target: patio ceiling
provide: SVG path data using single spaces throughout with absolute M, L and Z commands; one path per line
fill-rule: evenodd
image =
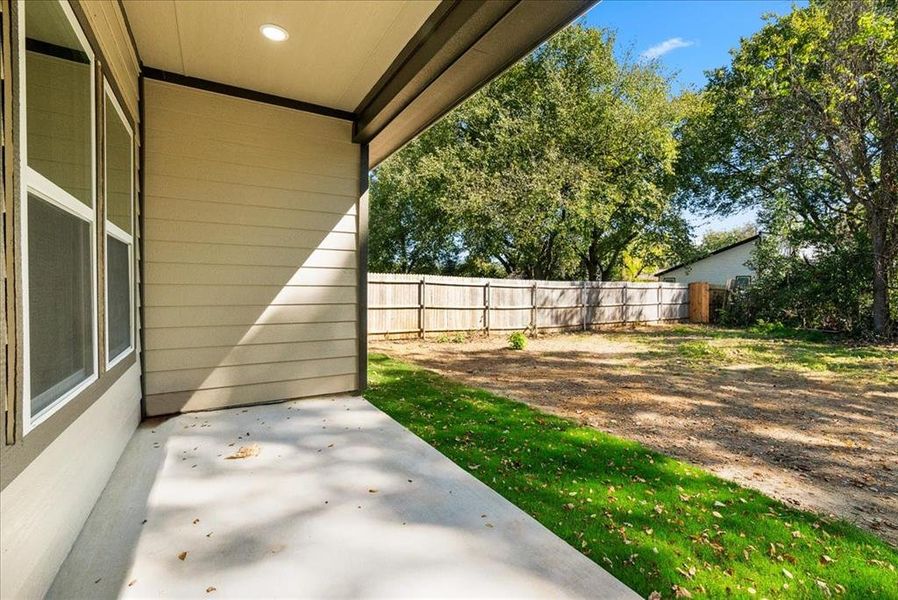
M 270 0 L 254 2 L 213 1 L 187 2 L 172 0 L 125 0 L 124 4 L 143 62 L 151 67 L 352 112 L 438 4 L 439 0 L 370 1 L 366 0 L 287 2 Z M 268 23 L 278 24 L 289 32 L 290 38 L 284 43 L 274 43 L 260 35 L 259 26 Z
M 287 2 L 272 0 L 248 1 L 124 0 L 124 5 L 146 73 L 170 78 L 187 77 L 308 104 L 330 115 L 354 120 L 354 142 L 370 144 L 370 166 L 376 165 L 540 43 L 593 5 L 596 0 L 365 0 Z M 280 44 L 263 39 L 258 28 L 270 22 L 287 30 L 291 37 Z

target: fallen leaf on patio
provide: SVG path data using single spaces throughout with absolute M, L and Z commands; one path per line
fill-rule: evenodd
M 128 583 L 128 587 L 132 587 L 137 581 L 137 579 L 133 579 Z
M 193 523 L 194 525 L 199 523 L 201 521 L 197 518 L 196 517 L 193 521 Z
M 210 586 L 206 588 L 206 593 L 210 593 L 216 591 L 216 589 L 214 586 Z
M 372 488 L 368 490 L 370 494 L 371 493 L 377 493 L 378 491 L 377 489 L 373 488 Z
M 261 447 L 257 444 L 253 444 L 249 446 L 241 446 L 237 452 L 226 457 L 225 458 L 229 460 L 237 459 L 241 459 L 258 456 L 261 451 Z
M 182 561 L 186 560 L 188 553 L 187 551 L 183 551 L 178 554 L 178 559 Z

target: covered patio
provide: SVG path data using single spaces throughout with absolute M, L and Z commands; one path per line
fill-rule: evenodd
M 367 1 L 0 0 L 3 126 L 0 327 L 0 560 L 0 597 L 62 597 L 265 596 L 627 596 L 627 590 L 600 568 L 361 399 L 367 375 L 367 189 L 370 170 L 596 2 L 592 0 L 373 0 Z M 227 455 L 255 443 L 259 454 L 230 460 Z
M 634 598 L 638 597 L 603 569 L 360 397 L 337 397 L 199 413 L 146 421 L 137 431 L 50 590 L 50 598 L 169 598 L 208 595 L 215 597 L 543 597 Z M 258 455 L 230 459 L 242 448 L 252 448 Z

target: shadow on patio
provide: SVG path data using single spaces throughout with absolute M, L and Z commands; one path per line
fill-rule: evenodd
M 113 597 L 254 596 L 371 597 L 394 596 L 635 597 L 625 586 L 553 534 L 360 397 L 338 397 L 192 414 L 145 422 L 136 433 L 55 582 L 49 597 Z M 227 459 L 240 448 L 258 445 L 259 455 L 241 459 Z

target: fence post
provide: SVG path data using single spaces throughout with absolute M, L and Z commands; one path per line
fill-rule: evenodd
M 423 275 L 419 282 L 419 337 L 423 339 L 425 337 L 426 311 L 426 305 L 425 301 L 426 295 L 426 279 Z
M 582 331 L 586 332 L 587 328 L 587 303 L 586 282 L 581 280 L 581 290 L 580 299 L 581 309 Z
M 622 289 L 622 310 L 623 316 L 622 323 L 625 324 L 628 322 L 628 289 L 627 282 L 624 282 Z
M 490 281 L 487 279 L 484 285 L 484 325 L 487 337 L 490 335 L 490 314 L 491 294 Z
M 663 295 L 663 282 L 658 282 L 657 299 L 657 305 L 658 303 L 657 312 L 657 322 L 661 323 L 662 319 L 662 309 L 663 303 L 662 299 Z
M 538 332 L 537 313 L 537 282 L 534 281 L 531 290 L 531 327 L 533 331 L 534 335 Z

